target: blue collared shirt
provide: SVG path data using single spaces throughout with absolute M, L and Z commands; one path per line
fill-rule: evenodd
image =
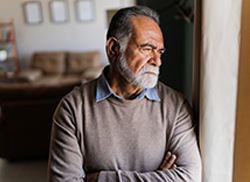
M 98 78 L 97 83 L 96 97 L 96 101 L 98 102 L 102 100 L 107 98 L 112 95 L 119 99 L 124 100 L 126 100 L 125 99 L 121 97 L 114 93 L 109 84 L 106 78 L 104 72 L 108 69 L 106 66 L 102 73 L 100 77 Z M 147 88 L 143 90 L 135 99 L 141 99 L 145 97 L 149 99 L 149 100 L 160 101 L 161 101 L 155 89 L 156 88 Z

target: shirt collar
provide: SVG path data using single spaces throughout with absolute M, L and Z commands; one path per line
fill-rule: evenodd
M 109 69 L 109 66 L 106 66 L 103 71 L 101 75 L 97 80 L 96 100 L 98 102 L 107 98 L 112 95 L 119 99 L 124 100 L 126 100 L 125 99 L 121 97 L 114 93 L 109 84 L 105 76 L 105 73 L 107 73 Z M 147 88 L 143 90 L 135 99 L 142 99 L 145 97 L 149 99 L 149 100 L 160 101 L 161 101 L 155 89 L 156 88 Z

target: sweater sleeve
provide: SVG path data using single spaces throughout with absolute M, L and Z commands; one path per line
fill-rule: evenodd
M 84 181 L 85 175 L 83 168 L 83 160 L 79 144 L 80 140 L 77 136 L 77 129 L 74 116 L 75 116 L 74 111 L 73 113 L 72 105 L 68 103 L 67 99 L 63 99 L 58 106 L 53 117 L 53 122 L 51 136 L 50 150 L 48 168 L 48 182 L 61 181 L 69 181 L 80 182 Z
M 128 182 L 153 182 L 151 181 L 158 182 L 201 182 L 201 161 L 194 129 L 192 114 L 191 109 L 187 101 L 185 101 L 179 109 L 173 126 L 170 132 L 170 138 L 167 145 L 169 151 L 170 151 L 177 156 L 177 168 L 172 170 L 168 170 L 160 171 L 162 170 L 153 171 L 142 173 L 135 171 L 121 171 L 123 170 L 115 171 L 103 171 L 100 173 L 98 182 L 113 182 L 117 181 Z

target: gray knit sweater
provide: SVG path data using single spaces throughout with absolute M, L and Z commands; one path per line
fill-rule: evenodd
M 96 102 L 96 80 L 76 88 L 62 99 L 54 114 L 52 131 L 48 173 L 49 181 L 84 181 L 86 173 L 100 172 L 98 181 L 103 182 L 114 182 L 118 181 L 125 182 L 132 181 L 159 182 L 163 181 L 172 182 L 184 181 L 187 182 L 192 181 L 197 182 L 201 182 L 201 163 L 195 135 L 193 129 L 194 124 L 192 118 L 191 110 L 185 98 L 175 91 L 159 82 L 155 88 L 161 101 L 153 101 L 146 98 L 139 100 L 128 100 L 122 101 L 112 96 L 99 102 Z M 173 170 L 168 170 L 160 171 L 159 167 L 167 151 L 170 151 L 178 157 L 176 163 L 178 167 Z

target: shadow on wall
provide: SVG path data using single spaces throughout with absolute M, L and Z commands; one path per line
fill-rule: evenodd
M 174 6 L 160 13 L 160 25 L 162 29 L 164 37 L 164 43 L 167 50 L 162 59 L 162 64 L 161 69 L 160 80 L 167 85 L 182 93 L 186 96 L 190 103 L 192 103 L 192 75 L 193 41 L 193 23 L 190 23 L 183 19 L 176 19 L 177 10 Z M 172 0 L 160 1 L 162 0 L 137 0 L 137 4 L 140 5 L 147 6 L 155 10 L 161 9 L 166 6 L 173 2 Z M 184 5 L 194 10 L 194 0 L 190 0 Z

